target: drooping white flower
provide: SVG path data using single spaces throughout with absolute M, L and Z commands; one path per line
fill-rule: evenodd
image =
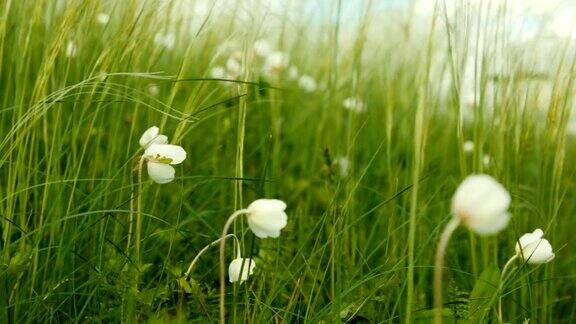
M 66 49 L 66 56 L 70 58 L 74 58 L 77 56 L 78 50 L 77 46 L 76 45 L 73 41 L 69 41 L 67 44 Z
M 229 280 L 231 283 L 240 281 L 241 283 L 247 280 L 249 276 L 253 274 L 254 268 L 256 267 L 254 259 L 249 258 L 237 258 L 232 260 L 229 266 L 229 270 L 228 272 L 229 276 Z
M 159 129 L 157 126 L 152 126 L 143 133 L 139 141 L 139 144 L 142 148 L 147 149 L 150 145 L 155 144 L 167 144 L 168 142 L 168 137 L 164 135 L 160 134 Z
M 366 108 L 365 105 L 362 100 L 357 97 L 351 97 L 344 99 L 342 104 L 344 108 L 349 110 L 353 112 L 360 113 L 364 112 Z
M 525 234 L 520 237 L 515 247 L 516 255 L 530 264 L 540 264 L 549 262 L 553 260 L 555 256 L 551 245 L 548 240 L 543 238 L 544 232 L 540 229 L 536 229 L 534 232 Z
M 246 210 L 248 224 L 253 233 L 260 238 L 270 237 L 275 238 L 280 235 L 280 230 L 284 228 L 287 224 L 287 216 L 284 210 L 286 209 L 286 205 L 283 201 L 275 199 L 258 199 L 251 203 Z
M 148 173 L 151 179 L 157 183 L 161 184 L 170 182 L 174 179 L 175 169 L 171 166 L 182 163 L 186 157 L 186 152 L 182 147 L 170 144 L 152 144 L 144 151 L 143 158 L 146 160 Z
M 261 57 L 265 57 L 269 55 L 272 51 L 272 47 L 270 45 L 267 40 L 262 39 L 260 39 L 254 42 L 254 51 L 257 56 Z
M 464 153 L 472 153 L 474 150 L 474 142 L 470 140 L 466 141 L 465 141 L 463 145 L 463 149 Z
M 317 83 L 315 79 L 312 76 L 308 75 L 302 75 L 299 80 L 298 83 L 300 87 L 301 88 L 305 91 L 310 93 L 316 91 L 317 87 Z
M 490 176 L 482 174 L 468 176 L 460 185 L 455 192 L 452 201 L 452 212 L 454 216 L 459 218 L 462 223 L 475 232 L 482 235 L 493 234 L 498 232 L 506 227 L 509 221 L 510 217 L 508 210 L 511 198 L 507 190 L 499 183 Z
M 106 13 L 99 13 L 98 15 L 97 13 L 96 19 L 99 24 L 104 25 L 108 24 L 109 20 L 110 20 L 110 16 Z

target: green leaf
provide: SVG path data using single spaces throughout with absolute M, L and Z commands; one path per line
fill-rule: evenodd
M 470 295 L 470 298 L 468 312 L 468 319 L 470 323 L 478 323 L 482 322 L 486 315 L 492 307 L 497 297 L 500 281 L 500 272 L 499 268 L 495 266 L 491 266 L 483 271 L 479 278 L 478 278 L 474 287 Z

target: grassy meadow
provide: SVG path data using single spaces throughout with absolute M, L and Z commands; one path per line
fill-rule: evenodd
M 551 45 L 544 31 L 519 45 L 509 37 L 510 23 L 502 6 L 483 4 L 478 11 L 466 6 L 429 5 L 429 16 L 422 20 L 414 13 L 382 8 L 386 1 L 280 1 L 285 10 L 273 10 L 279 1 L 35 0 L 1 0 L 0 13 L 0 323 L 81 322 L 211 323 L 219 321 L 219 250 L 215 246 L 202 255 L 188 279 L 183 275 L 200 249 L 219 238 L 228 216 L 259 198 L 276 198 L 287 202 L 288 223 L 278 238 L 258 239 L 241 217 L 230 230 L 239 238 L 242 254 L 256 261 L 254 273 L 244 284 L 226 282 L 226 318 L 229 323 L 424 323 L 432 322 L 434 260 L 440 234 L 451 217 L 451 198 L 460 182 L 469 174 L 486 173 L 498 180 L 511 193 L 510 224 L 497 235 L 481 236 L 463 226 L 455 231 L 445 257 L 442 315 L 446 323 L 500 322 L 496 306 L 501 297 L 504 323 L 572 323 L 576 318 L 576 256 L 572 230 L 576 230 L 575 147 L 576 126 L 571 117 L 576 77 L 573 40 L 563 39 Z M 188 153 L 171 183 L 159 184 L 137 171 L 140 155 L 139 136 L 153 125 Z M 540 266 L 518 262 L 506 284 L 499 288 L 500 270 L 512 255 L 519 236 L 540 227 L 556 252 L 555 260 Z M 226 261 L 235 257 L 231 243 L 227 243 Z M 542 51 L 552 58 L 541 60 Z

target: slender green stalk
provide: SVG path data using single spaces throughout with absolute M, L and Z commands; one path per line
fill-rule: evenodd
M 441 235 L 435 259 L 434 286 L 434 306 L 435 310 L 434 323 L 437 324 L 442 324 L 442 311 L 443 307 L 442 294 L 442 279 L 444 263 L 445 254 L 447 246 L 451 237 L 453 233 L 457 228 L 460 224 L 460 220 L 454 216 L 447 225 Z
M 201 255 L 202 255 L 212 247 L 228 237 L 233 237 L 235 240 L 236 245 L 237 249 L 237 256 L 241 256 L 241 248 L 240 243 L 238 239 L 235 234 L 228 234 L 224 237 L 216 240 L 207 245 L 201 250 L 199 252 L 192 261 L 186 272 L 184 276 L 188 279 L 190 276 L 195 265 L 199 259 Z
M 240 209 L 233 213 L 228 219 L 223 228 L 222 235 L 220 241 L 220 296 L 219 302 L 220 316 L 220 322 L 223 324 L 225 323 L 225 242 L 228 230 L 229 230 L 230 226 L 234 223 L 235 219 L 242 215 L 247 213 L 247 209 Z
M 499 290 L 501 294 L 503 289 L 506 278 L 505 276 L 507 272 L 507 271 L 513 263 L 518 257 L 517 255 L 514 255 L 507 261 L 502 270 L 500 284 Z M 500 323 L 503 323 L 502 304 L 502 296 L 500 295 L 498 302 L 498 316 Z
M 142 219 L 142 205 L 141 201 L 142 193 L 142 174 L 143 164 L 146 158 L 141 157 L 139 161 L 137 170 L 138 174 L 138 181 L 137 202 L 137 206 L 135 236 L 135 248 L 136 264 L 138 268 L 138 272 L 141 265 L 141 241 Z M 136 288 L 138 284 L 136 281 L 135 286 L 136 284 Z

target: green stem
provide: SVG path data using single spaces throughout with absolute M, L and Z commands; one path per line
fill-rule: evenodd
M 222 234 L 220 241 L 220 297 L 219 301 L 220 315 L 220 322 L 223 324 L 225 323 L 225 263 L 225 242 L 228 230 L 235 220 L 237 218 L 242 215 L 247 213 L 247 209 L 240 209 L 235 212 L 230 216 L 225 224 L 223 229 Z
M 460 221 L 458 217 L 453 217 L 449 223 L 446 226 L 440 238 L 435 260 L 434 287 L 434 309 L 435 307 L 434 323 L 438 324 L 442 324 L 442 311 L 443 307 L 442 294 L 442 278 L 444 263 L 444 259 L 447 245 L 453 233 L 459 225 Z
M 142 174 L 143 164 L 146 158 L 142 157 L 141 158 L 138 165 L 138 181 L 137 202 L 136 225 L 135 235 L 136 233 L 135 242 L 135 246 L 136 264 L 138 268 L 138 272 L 141 265 L 141 238 L 142 216 L 142 206 L 141 202 L 142 190 Z M 136 288 L 138 284 L 136 281 Z
M 185 278 L 188 279 L 195 265 L 199 259 L 201 255 L 203 255 L 207 250 L 220 242 L 224 239 L 225 239 L 229 237 L 233 237 L 235 240 L 237 248 L 237 255 L 240 256 L 241 254 L 241 250 L 240 243 L 236 235 L 232 234 L 227 234 L 224 238 L 220 238 L 212 242 L 204 247 L 195 257 L 192 261 L 188 269 L 185 274 Z
M 505 275 L 507 271 L 512 264 L 518 257 L 517 255 L 513 255 L 507 262 L 504 266 L 502 270 L 499 288 L 500 293 L 501 293 L 504 287 L 504 283 L 506 279 Z M 500 295 L 498 302 L 498 314 L 499 322 L 503 324 L 502 307 L 502 296 Z

